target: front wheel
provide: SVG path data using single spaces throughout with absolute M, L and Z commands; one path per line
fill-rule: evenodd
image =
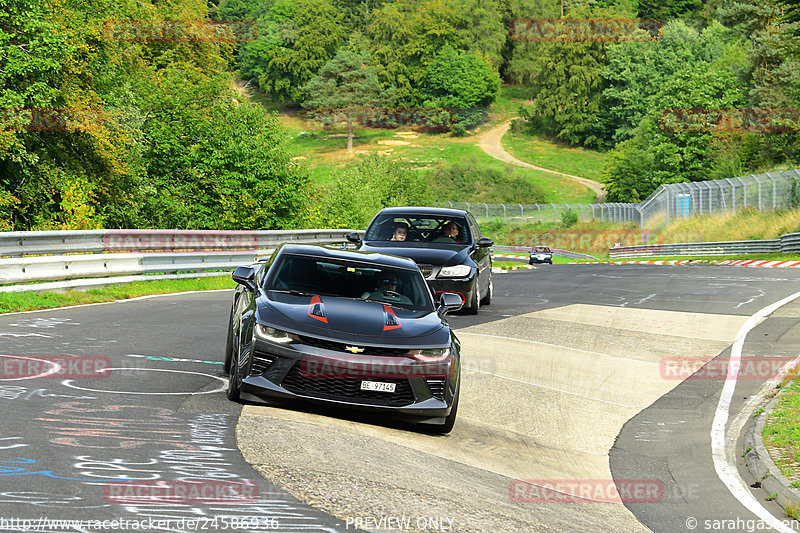
M 230 366 L 228 386 L 226 391 L 226 395 L 229 400 L 237 402 L 240 400 L 239 353 L 239 344 L 240 342 L 237 335 L 237 339 L 236 345 L 233 350 Z
M 492 275 L 490 271 L 489 276 L 489 280 L 487 292 L 485 296 L 481 301 L 481 305 L 490 305 L 492 301 L 493 295 L 493 284 Z
M 457 387 L 456 392 L 454 396 L 453 404 L 449 415 L 445 418 L 445 422 L 443 424 L 435 426 L 435 432 L 443 434 L 450 433 L 454 426 L 457 414 L 459 396 L 460 386 L 460 379 Z
M 223 370 L 225 374 L 230 374 L 231 360 L 233 352 L 233 340 L 234 336 L 233 329 L 233 307 L 230 316 L 226 341 L 226 345 L 223 366 Z
M 470 315 L 474 315 L 478 313 L 480 306 L 479 288 L 476 282 L 476 285 L 471 297 L 469 305 L 464 309 L 465 313 Z

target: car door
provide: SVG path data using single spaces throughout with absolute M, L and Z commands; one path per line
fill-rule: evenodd
M 467 213 L 468 218 L 468 222 L 473 239 L 473 243 L 472 256 L 473 260 L 478 266 L 479 273 L 478 278 L 479 296 L 485 294 L 488 289 L 489 279 L 492 264 L 490 248 L 486 247 L 477 247 L 478 240 L 483 237 L 477 222 L 471 213 Z

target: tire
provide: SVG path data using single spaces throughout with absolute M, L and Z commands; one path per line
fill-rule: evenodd
M 229 320 L 224 359 L 223 366 L 223 370 L 226 375 L 230 375 L 231 360 L 233 352 L 233 326 L 232 322 L 233 318 L 233 307 L 231 313 Z
M 230 368 L 229 375 L 228 386 L 226 390 L 226 395 L 229 400 L 236 402 L 240 401 L 239 365 L 240 341 L 237 337 L 236 347 L 232 351 L 232 358 L 229 367 Z
M 453 405 L 451 409 L 450 414 L 445 418 L 445 422 L 443 424 L 434 426 L 434 432 L 442 434 L 446 434 L 451 432 L 454 426 L 456 419 L 457 415 L 458 403 L 460 392 L 460 378 L 459 381 L 454 398 Z
M 464 310 L 465 314 L 474 315 L 478 313 L 480 307 L 479 288 L 476 282 L 476 286 L 469 304 Z
M 493 294 L 493 283 L 491 271 L 489 273 L 489 282 L 488 286 L 487 293 L 481 301 L 481 305 L 490 305 L 492 300 Z

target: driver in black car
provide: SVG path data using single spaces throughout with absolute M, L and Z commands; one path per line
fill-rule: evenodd
M 362 299 L 371 300 L 375 300 L 390 303 L 398 303 L 411 305 L 412 301 L 406 296 L 397 292 L 397 278 L 395 274 L 391 273 L 382 273 L 378 278 L 378 287 L 372 292 L 368 291 L 362 294 Z

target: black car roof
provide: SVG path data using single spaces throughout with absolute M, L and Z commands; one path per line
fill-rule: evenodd
M 407 207 L 391 207 L 382 209 L 377 215 L 435 215 L 447 217 L 454 217 L 458 216 L 465 217 L 468 211 L 441 207 L 428 207 L 411 206 Z
M 406 269 L 418 270 L 417 264 L 412 260 L 408 258 L 374 252 L 369 252 L 328 247 L 316 245 L 300 244 L 285 244 L 280 249 L 280 253 L 287 253 L 295 255 L 303 255 L 329 259 L 336 259 L 353 261 L 374 263 L 375 265 Z

